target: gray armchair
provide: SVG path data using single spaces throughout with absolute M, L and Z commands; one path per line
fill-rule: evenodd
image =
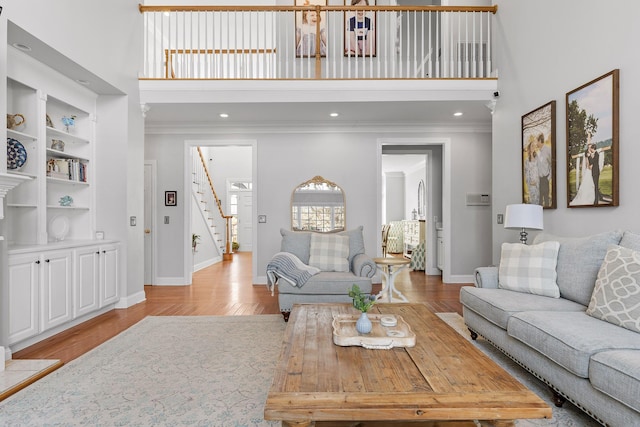
M 302 285 L 295 285 L 281 278 L 277 279 L 279 308 L 286 322 L 295 303 L 323 303 L 352 302 L 348 294 L 353 284 L 357 284 L 364 293 L 371 293 L 372 287 L 372 279 L 376 272 L 376 265 L 370 257 L 365 254 L 362 226 L 355 229 L 332 234 L 348 237 L 348 271 L 321 271 L 308 278 Z M 290 231 L 281 228 L 282 241 L 281 246 L 281 252 L 293 254 L 304 264 L 309 265 L 311 254 L 312 232 Z

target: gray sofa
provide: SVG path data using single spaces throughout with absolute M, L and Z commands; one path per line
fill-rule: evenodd
M 277 283 L 279 308 L 286 322 L 295 303 L 319 303 L 352 302 L 348 294 L 353 284 L 357 284 L 364 293 L 370 294 L 372 290 L 372 279 L 376 273 L 377 266 L 369 256 L 365 254 L 365 250 L 362 226 L 351 230 L 339 232 L 334 234 L 348 237 L 348 255 L 347 259 L 349 271 L 321 271 L 311 277 L 301 286 L 294 286 L 280 279 Z M 292 231 L 281 229 L 281 252 L 286 252 L 294 255 L 305 264 L 309 264 L 312 232 Z
M 627 326 L 623 327 L 589 314 L 596 297 L 593 287 L 603 289 L 604 283 L 615 283 L 607 277 L 611 254 L 621 250 L 618 246 L 640 252 L 640 235 L 630 232 L 612 231 L 582 238 L 561 238 L 542 233 L 535 238 L 534 244 L 556 241 L 560 243 L 557 254 L 556 279 L 560 294 L 558 298 L 505 289 L 498 275 L 507 272 L 499 267 L 483 267 L 476 270 L 475 287 L 462 287 L 460 297 L 465 322 L 474 340 L 479 334 L 552 388 L 556 405 L 560 407 L 566 398 L 601 423 L 612 426 L 640 426 L 640 334 Z M 637 289 L 639 268 L 628 278 Z M 640 325 L 638 316 L 639 305 L 632 312 L 636 325 Z

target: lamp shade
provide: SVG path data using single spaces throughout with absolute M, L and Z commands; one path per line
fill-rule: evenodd
M 543 230 L 543 208 L 541 205 L 531 204 L 514 204 L 506 206 L 504 228 L 511 229 L 525 229 Z

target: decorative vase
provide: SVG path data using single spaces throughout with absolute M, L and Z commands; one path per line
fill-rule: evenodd
M 60 140 L 52 139 L 51 149 L 59 151 L 64 152 L 64 148 L 65 144 L 64 141 Z
M 363 334 L 367 334 L 371 332 L 372 328 L 372 324 L 366 312 L 362 312 L 360 317 L 359 318 L 356 323 L 356 329 L 358 333 Z

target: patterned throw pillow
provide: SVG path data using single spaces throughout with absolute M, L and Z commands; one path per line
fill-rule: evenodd
M 311 233 L 309 265 L 319 268 L 322 271 L 329 271 L 346 272 L 350 271 L 348 259 L 349 253 L 349 237 L 344 235 Z
M 592 297 L 586 312 L 590 316 L 600 319 L 636 332 L 640 332 L 640 252 L 612 244 L 609 249 L 599 271 Z
M 499 269 L 499 287 L 518 292 L 528 293 L 556 298 L 561 295 L 556 281 L 557 277 L 556 269 L 558 253 L 560 244 L 556 241 L 548 241 L 535 245 L 526 245 L 519 243 L 503 243 Z

